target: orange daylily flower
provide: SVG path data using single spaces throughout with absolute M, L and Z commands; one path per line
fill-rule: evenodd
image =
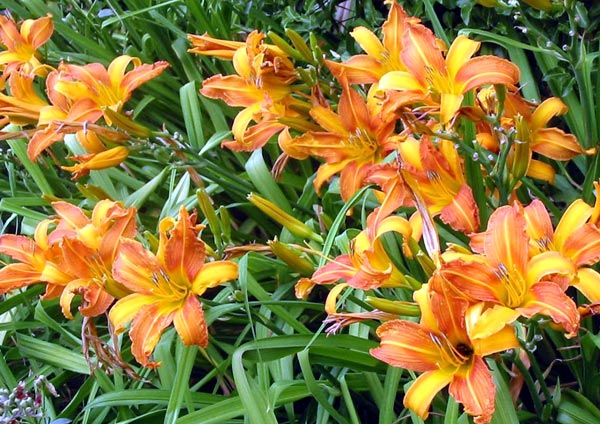
M 414 17 L 409 17 L 397 1 L 389 2 L 390 8 L 387 19 L 382 26 L 382 38 L 381 42 L 373 32 L 365 27 L 357 27 L 350 34 L 367 54 L 356 55 L 342 63 L 325 60 L 326 65 L 338 79 L 346 78 L 350 84 L 377 83 L 384 74 L 393 71 L 402 71 L 406 70 L 400 55 L 403 49 L 403 36 L 406 26 L 419 23 L 421 19 Z
M 119 124 L 113 118 L 115 113 L 119 113 L 136 88 L 161 74 L 169 65 L 162 60 L 153 64 L 142 64 L 139 58 L 124 55 L 115 58 L 107 68 L 98 62 L 85 65 L 61 64 L 57 70 L 50 73 L 46 81 L 48 97 L 52 105 L 41 108 L 38 125 L 41 129 L 34 134 L 28 145 L 28 157 L 34 161 L 42 151 L 50 147 L 53 143 L 63 140 L 65 133 L 60 123 L 70 124 L 77 123 L 93 124 L 103 117 L 108 125 Z M 78 136 L 79 140 L 88 137 L 85 127 Z M 131 63 L 134 69 L 126 71 Z
M 440 215 L 441 220 L 455 229 L 468 234 L 479 230 L 479 212 L 470 187 L 466 182 L 463 168 L 463 161 L 452 142 L 441 138 L 436 149 L 429 136 L 425 135 L 419 140 L 410 137 L 399 145 L 399 152 L 405 177 L 413 181 L 412 189 L 418 192 L 423 199 L 431 216 Z
M 65 270 L 71 275 L 75 276 L 64 288 L 60 301 L 63 313 L 67 318 L 71 318 L 70 305 L 75 295 L 80 294 L 83 298 L 83 302 L 79 309 L 82 314 L 89 316 L 95 316 L 105 312 L 113 301 L 130 293 L 130 291 L 115 280 L 112 274 L 112 265 L 117 254 L 118 247 L 122 240 L 133 238 L 137 232 L 135 218 L 136 212 L 135 208 L 124 208 L 121 203 L 108 200 L 103 200 L 97 203 L 90 218 L 79 208 L 66 202 L 53 202 L 53 206 L 58 216 L 58 222 L 55 229 L 50 235 L 50 241 L 59 245 L 61 249 Z
M 0 236 L 0 253 L 4 253 L 19 262 L 5 266 L 0 272 L 0 293 L 37 283 L 47 283 L 47 290 L 43 298 L 59 297 L 63 313 L 68 318 L 73 318 L 69 308 L 74 295 L 81 294 L 83 302 L 78 309 L 86 316 L 95 316 L 105 312 L 115 297 L 122 297 L 130 292 L 114 280 L 111 274 L 111 268 L 121 237 L 132 237 L 136 234 L 135 219 L 135 208 L 123 208 L 121 204 L 108 200 L 103 200 L 95 206 L 90 220 L 80 208 L 65 202 L 53 202 L 52 205 L 58 215 L 56 219 L 43 221 L 38 224 L 33 240 L 25 236 L 9 235 Z M 49 231 L 51 225 L 56 225 L 53 230 Z
M 169 65 L 166 61 L 159 61 L 152 64 L 143 64 L 139 58 L 123 55 L 114 59 L 106 69 L 101 63 L 87 64 L 83 66 L 63 63 L 58 67 L 59 74 L 53 85 L 53 90 L 74 101 L 82 99 L 90 99 L 98 110 L 102 111 L 105 107 L 115 112 L 121 111 L 124 105 L 131 97 L 133 91 L 146 82 L 160 75 Z M 112 121 L 108 115 L 104 113 L 104 119 L 108 125 L 112 125 Z M 130 65 L 134 65 L 132 70 L 127 70 Z
M 484 56 L 471 58 L 480 47 L 480 43 L 469 39 L 463 35 L 459 35 L 451 45 L 445 58 L 435 36 L 428 28 L 420 24 L 407 27 L 403 40 L 404 49 L 400 55 L 408 71 L 392 71 L 381 77 L 379 88 L 421 93 L 425 102 L 435 104 L 439 109 L 439 120 L 441 124 L 448 124 L 459 109 L 465 94 L 472 89 L 491 84 L 504 84 L 512 87 L 518 82 L 520 73 L 518 67 L 507 60 L 492 56 Z
M 0 253 L 8 256 L 17 262 L 6 265 L 0 270 L 0 295 L 20 288 L 39 283 L 47 283 L 47 290 L 43 298 L 52 298 L 61 294 L 63 287 L 73 278 L 64 269 L 59 249 L 48 240 L 48 231 L 54 220 L 43 220 L 37 225 L 33 239 L 26 236 L 8 234 L 0 235 Z
M 380 346 L 370 350 L 371 355 L 391 365 L 415 371 L 422 372 L 406 392 L 403 404 L 423 419 L 427 418 L 432 400 L 440 390 L 449 384 L 449 393 L 464 407 L 465 412 L 475 417 L 475 423 L 485 424 L 490 422 L 495 409 L 495 387 L 492 376 L 484 360 L 486 356 L 520 346 L 511 325 L 503 324 L 486 332 L 478 331 L 478 320 L 482 313 L 482 303 L 470 307 L 468 300 L 452 295 L 448 289 L 440 293 L 432 291 L 428 284 L 413 294 L 421 309 L 421 323 L 402 320 L 387 321 L 376 330 L 381 340 Z
M 232 128 L 234 140 L 224 142 L 223 146 L 240 151 L 251 151 L 261 147 L 274 135 L 283 130 L 287 126 L 278 121 L 278 118 L 298 115 L 290 107 L 300 103 L 291 96 L 292 92 L 291 84 L 297 80 L 296 71 L 291 61 L 279 48 L 263 43 L 265 35 L 253 30 L 244 44 L 236 49 L 232 58 L 237 75 L 215 75 L 205 80 L 200 91 L 204 96 L 215 99 L 220 99 L 232 107 L 245 107 L 235 118 Z M 197 48 L 189 51 L 199 53 Z
M 323 183 L 336 174 L 340 173 L 340 189 L 342 198 L 347 201 L 362 185 L 371 168 L 382 161 L 389 153 L 395 149 L 397 144 L 393 135 L 395 120 L 383 119 L 379 113 L 379 108 L 372 102 L 365 102 L 362 97 L 345 82 L 337 114 L 327 106 L 314 105 L 309 114 L 326 131 L 310 131 L 293 138 L 285 131 L 279 138 L 279 145 L 286 154 L 297 159 L 304 159 L 310 156 L 314 156 L 324 159 L 325 163 L 319 167 L 314 183 L 316 190 L 319 191 Z
M 47 42 L 53 33 L 54 27 L 51 15 L 33 20 L 34 19 L 27 19 L 21 23 L 19 28 L 14 20 L 4 15 L 0 15 L 0 43 L 7 49 L 4 51 L 0 51 L 0 66 L 4 64 L 4 74 L 7 75 L 15 71 L 22 71 L 44 77 L 48 71 L 39 60 L 38 48 Z
M 533 158 L 531 154 L 536 153 L 558 161 L 568 161 L 581 154 L 596 154 L 596 148 L 584 150 L 575 136 L 555 127 L 546 128 L 553 117 L 565 114 L 568 110 L 565 104 L 557 97 L 550 98 L 537 105 L 525 100 L 517 93 L 507 93 L 505 98 L 503 115 L 500 122 L 507 132 L 516 129 L 514 143 L 507 159 L 507 164 L 514 178 L 518 179 L 524 175 L 554 183 L 555 169 L 549 164 Z M 494 135 L 490 126 L 480 121 L 477 137 L 478 141 L 489 150 L 498 152 L 500 147 L 500 140 Z M 496 94 L 493 87 L 479 93 L 480 104 L 484 113 L 490 115 L 498 114 Z
M 153 254 L 135 240 L 124 240 L 119 247 L 118 254 L 113 266 L 114 278 L 134 293 L 119 300 L 110 310 L 109 317 L 117 334 L 125 331 L 125 325 L 131 320 L 130 335 L 132 342 L 132 352 L 137 361 L 146 367 L 155 367 L 160 364 L 150 360 L 150 356 L 164 329 L 172 323 L 185 345 L 195 345 L 206 347 L 208 343 L 208 333 L 201 302 L 197 299 L 208 289 L 237 278 L 238 274 L 237 264 L 229 261 L 217 261 L 205 263 L 206 253 L 205 245 L 198 237 L 198 233 L 204 226 L 194 224 L 197 216 L 191 215 L 182 207 L 179 213 L 179 219 L 165 218 L 159 223 L 160 237 L 157 253 Z
M 404 244 L 403 248 L 406 254 L 411 255 L 408 246 L 408 242 L 412 236 L 411 224 L 405 219 L 399 216 L 390 216 L 377 223 L 377 228 L 368 228 L 362 231 L 350 242 L 350 252 L 339 256 L 316 271 L 311 278 L 300 279 L 296 285 L 296 297 L 301 298 L 306 297 L 315 285 L 335 284 L 339 279 L 346 281 L 331 291 L 327 302 L 334 305 L 341 286 L 345 287 L 349 286 L 357 289 L 366 290 L 383 287 L 403 287 L 407 286 L 405 278 L 388 256 L 379 237 L 388 232 L 396 232 L 402 235 L 404 239 Z M 328 307 L 327 311 L 331 314 L 335 312 L 335 307 Z
M 563 256 L 572 260 L 577 270 L 576 278 L 569 282 L 586 296 L 593 303 L 600 303 L 600 273 L 589 267 L 600 260 L 600 229 L 597 225 L 597 212 L 600 207 L 600 201 L 596 200 L 596 206 L 592 207 L 579 198 L 570 205 L 564 213 L 560 221 L 554 230 L 548 213 L 542 202 L 536 199 L 531 204 L 524 208 L 524 215 L 527 222 L 527 232 L 530 237 L 530 251 L 534 255 L 549 251 L 559 251 Z M 600 188 L 597 182 L 595 187 Z
M 522 205 L 515 203 L 516 205 L 499 207 L 490 217 L 487 230 L 483 233 L 476 235 L 476 249 L 482 249 L 482 255 L 464 255 L 441 264 L 440 273 L 456 290 L 474 302 L 479 301 L 488 302 L 495 305 L 498 323 L 509 323 L 521 316 L 530 318 L 537 314 L 548 316 L 567 331 L 567 337 L 575 336 L 579 327 L 579 317 L 574 301 L 564 293 L 569 283 L 575 277 L 577 270 L 572 260 L 555 251 L 546 251 L 529 257 L 530 238 L 527 232 L 527 223 Z

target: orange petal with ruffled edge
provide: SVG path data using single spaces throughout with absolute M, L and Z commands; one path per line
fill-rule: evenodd
M 454 229 L 462 232 L 466 234 L 473 233 L 479 230 L 479 210 L 473 196 L 472 190 L 469 185 L 464 184 L 453 199 L 451 203 L 442 209 L 440 217 L 442 221 L 449 225 Z
M 600 261 L 600 230 L 597 226 L 587 223 L 578 228 L 574 228 L 571 235 L 566 240 L 562 247 L 561 253 L 575 262 L 577 267 L 581 266 L 592 265 Z
M 543 128 L 536 131 L 532 136 L 532 140 L 531 149 L 535 152 L 554 160 L 563 161 L 569 160 L 581 154 L 586 153 L 579 143 L 577 139 L 574 135 L 565 133 L 563 130 L 556 128 Z
M 158 278 L 161 274 L 160 265 L 156 257 L 146 250 L 140 242 L 126 239 L 121 241 L 112 269 L 112 273 L 115 280 L 127 287 L 130 291 L 151 295 L 156 287 L 153 278 Z
M 159 304 L 155 303 L 150 305 L 143 306 L 136 315 L 131 325 L 129 333 L 132 342 L 131 351 L 136 360 L 145 367 L 154 368 L 160 365 L 160 363 L 150 361 L 149 357 L 160 339 L 162 332 L 172 323 L 175 311 L 161 308 Z
M 460 85 L 462 93 L 481 86 L 491 84 L 502 84 L 510 86 L 516 85 L 519 80 L 520 74 L 519 68 L 514 64 L 507 60 L 492 56 L 479 56 L 468 61 L 460 70 L 456 75 L 456 83 Z
M 198 238 L 198 230 L 195 225 L 195 215 L 190 216 L 186 209 L 182 206 L 179 211 L 179 216 L 175 226 L 169 229 L 168 237 L 161 238 L 164 242 L 164 246 L 161 246 L 160 254 L 157 258 L 168 274 L 171 280 L 183 283 L 184 281 L 190 287 L 204 265 L 205 255 L 205 243 Z M 160 229 L 161 233 L 165 233 L 165 226 L 160 224 Z M 167 226 L 170 227 L 171 219 Z
M 174 325 L 177 332 L 186 346 L 197 345 L 204 348 L 208 345 L 209 337 L 206 323 L 202 306 L 196 297 L 192 295 L 188 297 L 182 307 L 176 310 L 173 319 Z
M 41 271 L 34 268 L 29 264 L 25 263 L 15 263 L 4 266 L 0 271 L 0 296 L 13 290 L 41 282 Z
M 472 361 L 472 365 L 463 367 L 465 372 L 459 372 L 450 383 L 449 389 L 449 393 L 454 397 L 456 401 L 462 404 L 466 413 L 475 417 L 475 424 L 486 424 L 491 421 L 495 408 L 495 385 L 492 375 L 484 361 L 481 357 L 475 356 Z
M 562 326 L 567 333 L 565 337 L 570 338 L 575 336 L 579 328 L 579 315 L 575 304 L 571 298 L 565 294 L 563 290 L 555 283 L 545 281 L 536 284 L 530 288 L 528 294 L 521 307 L 516 309 L 525 317 L 532 317 L 537 314 L 548 316 L 556 323 Z

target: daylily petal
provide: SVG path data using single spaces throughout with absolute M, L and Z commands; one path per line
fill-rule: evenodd
M 504 341 L 500 339 L 496 341 L 497 334 L 518 318 L 521 315 L 515 310 L 502 305 L 496 305 L 484 309 L 484 302 L 480 302 L 468 308 L 465 318 L 466 326 L 466 330 L 472 342 L 476 341 L 488 344 L 489 350 L 489 344 L 498 342 L 499 347 Z M 483 356 L 517 346 L 510 347 L 504 347 L 498 350 L 491 352 L 487 350 L 485 354 L 477 352 L 478 355 Z M 514 333 L 514 329 L 510 330 Z
M 476 301 L 487 301 L 497 303 L 503 299 L 503 286 L 493 268 L 484 264 L 475 261 L 469 262 L 459 259 L 442 264 L 440 272 L 442 276 L 460 292 Z
M 464 96 L 462 94 L 446 93 L 441 93 L 440 110 L 440 123 L 445 124 L 449 122 L 455 115 L 460 108 Z
M 474 199 L 471 187 L 467 184 L 463 184 L 459 191 L 453 199 L 451 203 L 446 206 L 442 209 L 440 217 L 444 223 L 448 224 L 453 228 L 466 234 L 475 233 L 479 228 L 479 210 L 477 204 Z
M 555 251 L 547 251 L 534 256 L 530 260 L 527 266 L 526 280 L 532 285 L 546 277 L 555 275 L 562 276 L 574 277 L 576 273 L 576 267 L 572 260 Z
M 425 92 L 426 89 L 421 82 L 410 73 L 405 71 L 393 71 L 387 73 L 380 78 L 379 87 L 382 90 L 389 90 L 414 91 Z
M 359 26 L 354 29 L 350 34 L 366 53 L 370 56 L 374 58 L 381 59 L 385 57 L 387 51 L 381 42 L 375 34 L 370 30 L 365 27 Z
M 149 358 L 159 340 L 162 333 L 165 328 L 170 325 L 173 320 L 174 311 L 160 309 L 160 305 L 155 303 L 150 305 L 143 306 L 138 312 L 133 320 L 130 330 L 130 337 L 132 342 L 131 351 L 136 360 L 141 364 L 149 368 L 156 368 L 161 363 L 151 362 Z
M 333 75 L 338 79 L 346 78 L 349 84 L 372 84 L 378 82 L 382 75 L 384 75 L 386 71 L 382 63 L 373 57 L 366 55 L 356 55 L 342 63 L 326 60 L 325 63 Z
M 569 160 L 585 152 L 574 135 L 565 133 L 563 130 L 556 128 L 543 128 L 536 131 L 532 137 L 531 149 L 535 152 L 554 160 L 565 161 Z
M 416 379 L 406 392 L 403 403 L 405 407 L 410 409 L 423 419 L 427 418 L 429 414 L 429 408 L 433 399 L 437 394 L 440 391 L 451 382 L 454 377 L 454 370 L 445 370 L 437 369 L 437 370 L 425 372 Z
M 600 303 L 600 273 L 590 268 L 580 268 L 577 274 L 577 278 L 572 285 L 578 289 L 591 303 Z
M 213 262 L 205 263 L 203 267 L 200 270 L 193 282 L 192 286 L 192 290 L 195 294 L 200 295 L 204 293 L 208 288 L 212 288 L 231 280 L 238 278 L 238 266 L 236 263 L 229 261 L 215 261 Z
M 264 96 L 262 92 L 253 85 L 244 79 L 236 75 L 223 76 L 221 75 L 215 75 L 203 81 L 203 86 L 200 91 L 203 96 L 215 99 L 220 99 L 230 106 L 237 106 L 246 107 L 262 101 Z
M 551 184 L 554 184 L 555 178 L 555 170 L 550 164 L 533 159 L 529 163 L 526 174 L 529 177 L 546 181 Z
M 130 290 L 134 292 L 149 294 L 153 292 L 157 285 L 153 281 L 157 278 L 163 278 L 161 272 L 159 263 L 156 257 L 146 250 L 139 242 L 132 240 L 125 239 L 121 241 L 116 258 L 113 264 L 112 272 L 115 280 L 122 284 Z
M 392 320 L 384 323 L 379 326 L 377 330 L 377 335 L 381 340 L 380 346 L 370 350 L 370 354 L 376 358 L 391 365 L 408 369 L 415 371 L 427 371 L 436 370 L 441 360 L 441 356 L 438 346 L 434 343 L 431 332 L 425 327 L 421 325 L 410 321 L 398 320 Z
M 403 35 L 403 50 L 401 54 L 402 60 L 411 74 L 417 78 L 423 86 L 427 86 L 427 75 L 428 69 L 436 71 L 442 74 L 447 73 L 446 64 L 437 40 L 435 36 L 430 29 L 420 24 L 408 26 Z
M 545 127 L 553 117 L 565 114 L 568 110 L 568 108 L 560 98 L 556 97 L 552 97 L 545 100 L 536 108 L 531 117 L 530 124 L 532 131 Z
M 573 261 L 577 267 L 581 266 L 592 265 L 600 261 L 600 228 L 592 224 L 587 223 L 582 226 L 573 228 L 571 235 L 566 240 L 562 246 L 561 253 Z
M 124 102 L 128 100 L 132 92 L 140 86 L 150 80 L 155 78 L 161 74 L 164 70 L 170 66 L 166 61 L 160 61 L 150 64 L 140 64 L 139 58 L 133 58 L 127 59 L 134 63 L 134 69 L 126 73 L 124 77 L 119 73 L 124 72 L 124 69 L 119 68 L 118 66 L 114 67 L 112 63 L 109 65 L 108 72 L 114 87 L 119 87 L 125 95 L 120 99 Z
M 519 80 L 520 74 L 519 68 L 515 65 L 507 60 L 492 56 L 480 56 L 472 59 L 460 69 L 456 76 L 455 82 L 460 85 L 462 93 L 481 86 L 491 84 L 503 84 L 511 86 L 516 84 Z
M 567 332 L 566 337 L 570 338 L 575 336 L 579 327 L 579 315 L 575 304 L 571 298 L 567 296 L 561 288 L 556 284 L 552 282 L 540 282 L 531 287 L 527 297 L 523 303 L 523 306 L 516 309 L 524 316 L 531 317 L 537 314 L 548 316 L 556 323 L 562 326 Z
M 478 424 L 485 424 L 490 422 L 495 409 L 495 384 L 491 373 L 481 357 L 475 356 L 472 365 L 466 369 L 465 375 L 457 375 L 450 383 L 449 392 L 458 402 L 462 404 L 466 413 L 476 417 L 474 421 Z
M 562 217 L 555 230 L 554 239 L 554 243 L 555 247 L 558 251 L 562 251 L 565 244 L 572 234 L 572 231 L 585 225 L 592 215 L 593 208 L 581 199 L 577 199 L 567 208 Z
M 0 271 L 0 296 L 14 290 L 33 284 L 41 282 L 41 271 L 33 268 L 29 264 L 23 263 L 15 263 L 4 266 Z
M 164 238 L 165 242 L 161 254 L 157 259 L 161 262 L 171 279 L 191 284 L 197 277 L 203 267 L 205 258 L 205 244 L 197 238 L 197 229 L 195 229 L 195 217 L 190 216 L 183 205 L 179 211 L 179 218 L 176 224 L 173 228 L 169 228 L 169 238 Z M 164 232 L 165 228 L 160 224 L 160 231 Z M 170 227 L 170 221 L 167 227 Z
M 446 64 L 448 71 L 449 77 L 453 79 L 455 78 L 458 72 L 480 48 L 481 43 L 470 39 L 464 35 L 458 35 L 452 43 L 446 56 Z
M 509 349 L 517 349 L 520 345 L 515 332 L 515 328 L 511 325 L 506 325 L 501 330 L 494 333 L 489 337 L 475 339 L 471 340 L 474 352 L 478 356 L 483 357 L 508 350 Z M 503 319 L 510 320 L 509 311 L 505 311 L 506 315 Z M 518 317 L 518 312 L 512 311 L 515 316 L 515 321 Z
M 203 310 L 201 304 L 196 297 L 192 295 L 187 298 L 182 308 L 177 309 L 174 316 L 174 325 L 185 346 L 196 345 L 205 348 L 208 344 L 208 332 Z
M 125 331 L 125 327 L 144 306 L 149 305 L 156 302 L 156 298 L 150 295 L 135 293 L 133 293 L 117 301 L 111 308 L 109 312 L 109 319 L 113 327 L 116 334 L 119 334 Z
M 545 249 L 549 247 L 552 242 L 554 230 L 548 213 L 543 203 L 538 199 L 534 199 L 531 204 L 524 208 L 524 215 L 526 222 L 526 230 L 530 237 L 531 242 L 530 244 L 536 253 L 540 253 L 540 249 Z
M 491 216 L 489 220 L 484 243 L 484 251 L 493 266 L 497 266 L 501 264 L 510 270 L 515 269 L 524 274 L 525 266 L 528 259 L 528 238 L 526 232 L 526 221 L 522 214 L 518 213 L 517 206 L 504 206 L 497 209 Z
M 0 235 L 0 253 L 8 256 L 17 261 L 29 263 L 34 259 L 36 255 L 42 255 L 41 249 L 28 237 L 19 235 L 7 234 Z M 42 263 L 39 265 L 43 265 L 43 261 Z

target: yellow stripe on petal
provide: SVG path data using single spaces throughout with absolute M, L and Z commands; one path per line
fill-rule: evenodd
M 410 409 L 423 419 L 427 419 L 429 412 L 429 408 L 433 399 L 437 394 L 440 391 L 451 382 L 454 377 L 454 371 L 436 370 L 424 373 L 413 383 L 405 394 L 404 405 Z
M 216 261 L 214 262 L 206 263 L 197 275 L 192 284 L 192 290 L 196 295 L 201 295 L 209 288 L 215 287 L 225 282 L 233 280 L 238 278 L 238 266 L 236 263 L 228 261 Z

